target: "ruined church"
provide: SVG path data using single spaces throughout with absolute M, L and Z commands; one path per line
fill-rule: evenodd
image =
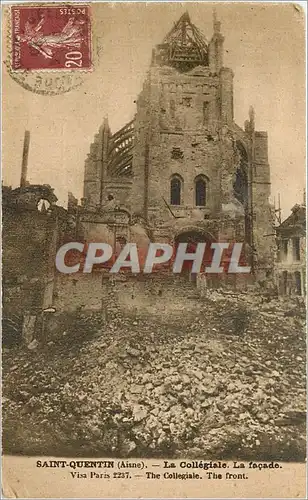
M 233 85 L 234 72 L 223 65 L 224 37 L 221 32 L 221 23 L 214 17 L 213 34 L 209 43 L 185 12 L 162 42 L 153 49 L 151 63 L 136 105 L 136 113 L 133 119 L 120 130 L 112 134 L 106 118 L 94 139 L 85 163 L 84 188 L 80 221 L 85 229 L 85 239 L 102 241 L 103 236 L 116 245 L 143 237 L 153 241 L 171 243 L 194 241 L 242 242 L 255 276 L 262 279 L 271 274 L 274 239 L 272 220 L 272 208 L 269 201 L 270 189 L 270 168 L 268 160 L 268 141 L 267 132 L 255 130 L 254 109 L 250 109 L 243 129 L 234 120 Z

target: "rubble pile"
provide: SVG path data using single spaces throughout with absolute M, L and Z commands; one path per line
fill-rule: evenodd
M 262 302 L 257 303 L 248 296 L 232 294 L 228 295 L 217 293 L 204 300 L 198 315 L 192 310 L 176 324 L 151 321 L 118 316 L 102 327 L 93 317 L 89 319 L 91 334 L 88 340 L 69 348 L 74 336 L 66 332 L 61 342 L 51 342 L 31 352 L 19 348 L 4 351 L 4 447 L 16 452 L 30 453 L 139 456 L 164 456 L 200 458 L 250 458 L 268 460 L 302 460 L 305 455 L 305 337 L 303 313 L 304 306 L 298 303 Z

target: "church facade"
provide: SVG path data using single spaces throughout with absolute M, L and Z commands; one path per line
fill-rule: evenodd
M 102 239 L 102 234 L 107 231 L 114 242 L 134 241 L 138 235 L 153 241 L 172 243 L 183 241 L 212 241 L 243 242 L 246 254 L 256 276 L 262 278 L 271 274 L 274 244 L 272 209 L 269 201 L 270 191 L 270 168 L 268 160 L 268 139 L 266 131 L 255 131 L 254 111 L 251 107 L 243 129 L 234 122 L 233 87 L 233 71 L 223 65 L 223 38 L 219 22 L 215 18 L 212 38 L 208 43 L 186 12 L 166 36 L 162 43 L 154 48 L 150 67 L 140 94 L 134 119 L 117 132 L 112 135 L 106 118 L 96 135 L 85 163 L 84 188 L 80 221 L 85 229 L 86 240 Z

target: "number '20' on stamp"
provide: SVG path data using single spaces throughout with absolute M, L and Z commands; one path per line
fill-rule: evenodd
M 60 5 L 54 6 L 11 6 L 12 31 L 11 35 L 12 45 L 11 49 L 12 53 L 11 62 L 12 70 L 66 70 L 91 69 L 92 64 L 91 57 L 91 35 L 90 12 L 89 6 L 77 5 Z

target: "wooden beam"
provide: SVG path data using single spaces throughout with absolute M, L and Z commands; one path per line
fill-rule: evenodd
M 26 187 L 27 183 L 27 176 L 28 158 L 29 152 L 30 136 L 30 132 L 26 130 L 25 132 L 24 139 L 23 150 L 22 161 L 21 174 L 20 183 L 20 187 Z

